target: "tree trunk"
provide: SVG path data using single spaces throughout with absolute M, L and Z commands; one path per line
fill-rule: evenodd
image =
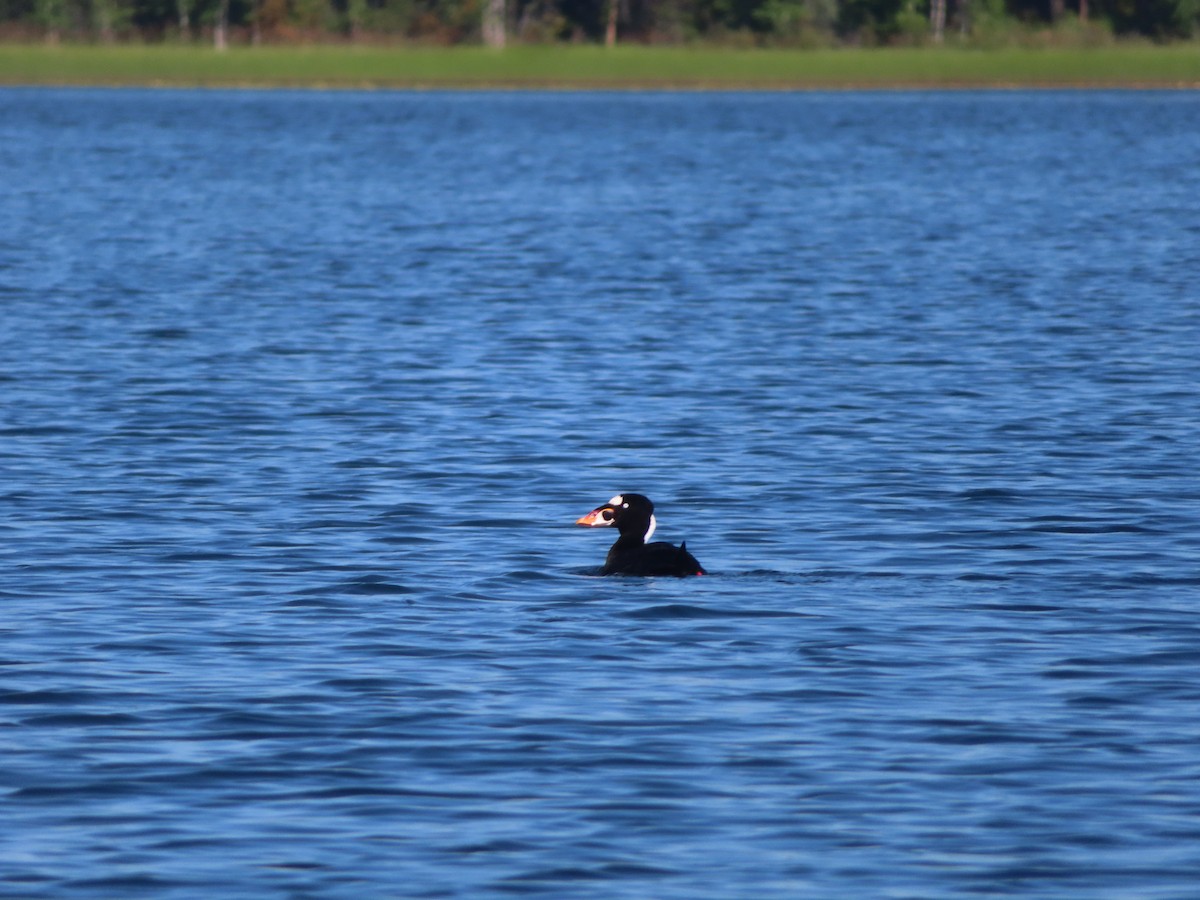
M 1088 19 L 1088 0 L 1079 0 L 1079 19 L 1081 23 L 1087 23 Z
M 188 0 L 177 0 L 177 11 L 180 39 L 185 40 L 190 40 L 190 16 Z
M 47 44 L 56 45 L 60 43 L 62 30 L 65 18 L 65 11 L 60 0 L 36 0 L 35 7 L 37 19 L 45 29 L 45 39 Z
M 262 16 L 262 4 L 261 0 L 253 0 L 252 8 L 251 37 L 251 44 L 256 47 L 261 45 L 262 41 L 262 28 L 261 24 Z
M 617 28 L 619 12 L 619 6 L 620 0 L 609 0 L 608 15 L 605 37 L 605 46 L 610 48 L 616 46 L 617 36 Z
M 486 46 L 498 49 L 503 48 L 506 42 L 506 28 L 505 23 L 506 15 L 505 0 L 485 0 L 483 11 L 482 33 L 483 41 Z
M 357 43 L 362 39 L 364 32 L 364 23 L 367 11 L 366 0 L 347 0 L 347 16 L 351 41 Z
M 946 17 L 946 0 L 931 0 L 930 11 L 930 19 L 932 38 L 935 43 L 940 44 L 943 42 Z
M 227 32 L 228 28 L 229 0 L 220 0 L 217 17 L 214 29 L 214 48 L 218 51 L 224 52 L 228 46 Z
M 1064 12 L 1065 6 L 1064 0 L 1050 0 L 1050 10 L 1052 22 L 1058 22 L 1062 17 Z
M 99 0 L 94 5 L 98 35 L 101 42 L 105 44 L 111 44 L 115 42 L 115 35 L 113 23 L 113 12 L 110 0 Z

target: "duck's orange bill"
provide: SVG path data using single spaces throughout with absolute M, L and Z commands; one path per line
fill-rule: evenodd
M 577 519 L 575 524 L 583 526 L 595 527 L 600 526 L 607 526 L 611 525 L 611 508 L 607 507 L 600 507 Z M 610 516 L 607 520 L 602 516 L 605 511 L 610 512 Z

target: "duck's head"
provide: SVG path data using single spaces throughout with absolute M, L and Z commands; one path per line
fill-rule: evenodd
M 643 495 L 632 493 L 623 493 L 615 496 L 605 504 L 596 508 L 576 521 L 577 525 L 592 527 L 617 527 L 622 535 L 631 534 L 641 535 L 643 541 L 648 541 L 656 528 L 653 503 Z

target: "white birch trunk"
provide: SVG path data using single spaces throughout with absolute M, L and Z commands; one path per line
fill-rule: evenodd
M 228 49 L 228 40 L 227 36 L 228 26 L 229 0 L 221 0 L 219 5 L 217 19 L 214 29 L 214 48 L 221 53 Z
M 94 5 L 97 22 L 97 28 L 100 40 L 105 44 L 111 44 L 115 42 L 115 33 L 113 23 L 113 11 L 109 0 L 98 0 Z
M 505 23 L 506 15 L 505 0 L 485 0 L 483 11 L 482 33 L 483 41 L 486 46 L 499 49 L 504 47 L 506 43 L 506 28 Z
M 190 16 L 188 0 L 177 0 L 177 12 L 180 38 L 187 41 L 190 37 Z
M 933 41 L 939 45 L 943 42 L 946 16 L 946 0 L 931 0 L 930 11 L 930 21 Z

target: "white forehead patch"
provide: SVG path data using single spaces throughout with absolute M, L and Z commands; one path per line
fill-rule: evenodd
M 620 506 L 624 504 L 624 499 L 623 495 L 617 495 L 609 500 L 609 505 L 616 506 Z

